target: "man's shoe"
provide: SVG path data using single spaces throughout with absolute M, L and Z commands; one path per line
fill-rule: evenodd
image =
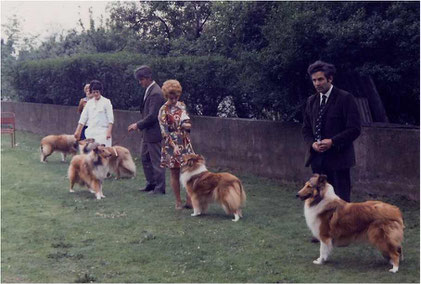
M 317 238 L 313 237 L 311 239 L 312 244 L 313 243 L 319 243 L 319 240 Z
M 148 185 L 145 187 L 138 190 L 141 192 L 150 192 L 154 190 L 155 186 L 156 185 Z

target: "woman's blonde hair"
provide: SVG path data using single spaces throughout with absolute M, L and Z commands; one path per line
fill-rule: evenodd
M 88 90 L 89 90 L 90 84 L 85 84 L 84 89 L 83 89 L 86 94 L 87 89 Z
M 181 95 L 182 91 L 182 88 L 180 83 L 179 82 L 179 81 L 172 79 L 173 80 L 168 80 L 163 83 L 162 88 L 165 100 L 166 98 L 167 100 L 170 94 L 174 94 L 178 97 L 176 98 L 179 99 Z

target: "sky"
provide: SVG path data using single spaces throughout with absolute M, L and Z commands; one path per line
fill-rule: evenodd
M 78 20 L 81 18 L 85 26 L 89 26 L 89 8 L 92 7 L 94 20 L 98 20 L 101 14 L 105 17 L 109 15 L 106 11 L 106 5 L 110 2 L 102 1 L 15 1 L 1 0 L 1 24 L 4 25 L 11 16 L 16 15 L 21 22 L 22 31 L 25 36 L 32 35 L 40 35 L 40 40 L 51 34 L 74 28 L 80 31 Z

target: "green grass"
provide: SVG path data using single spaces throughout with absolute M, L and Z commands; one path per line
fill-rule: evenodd
M 192 218 L 189 210 L 176 211 L 174 199 L 168 183 L 166 196 L 151 196 L 136 191 L 145 182 L 138 159 L 138 176 L 134 179 L 106 180 L 104 186 L 105 200 L 97 200 L 86 189 L 76 188 L 76 193 L 69 193 L 66 175 L 68 163 L 60 163 L 60 154 L 56 153 L 49 157 L 49 164 L 39 163 L 38 147 L 41 136 L 25 132 L 17 132 L 18 147 L 12 149 L 6 136 L 2 138 L 1 159 L 1 231 L 1 282 L 8 282 L 350 282 L 419 282 L 419 236 L 419 203 L 401 198 L 377 198 L 398 205 L 403 212 L 406 226 L 404 246 L 405 258 L 397 274 L 388 273 L 389 266 L 377 250 L 365 245 L 335 248 L 327 265 L 318 266 L 311 263 L 319 254 L 319 245 L 310 243 L 310 234 L 303 216 L 303 203 L 294 197 L 299 186 L 283 185 L 276 181 L 237 173 L 244 183 L 248 198 L 243 219 L 236 223 L 231 221 L 232 216 L 226 216 L 218 205 L 211 206 L 208 215 Z M 353 198 L 359 201 L 371 199 L 367 196 L 354 194 Z

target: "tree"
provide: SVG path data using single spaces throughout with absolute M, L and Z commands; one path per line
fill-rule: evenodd
M 336 64 L 338 72 L 334 82 L 340 87 L 342 79 L 350 81 L 347 72 L 372 77 L 382 98 L 391 122 L 419 124 L 419 2 L 327 2 L 225 1 L 221 2 L 173 1 L 154 1 L 122 2 L 110 3 L 110 19 L 95 22 L 92 18 L 87 28 L 81 22 L 82 32 L 72 30 L 57 34 L 44 41 L 39 48 L 30 47 L 19 54 L 19 60 L 67 57 L 79 54 L 106 53 L 110 56 L 120 51 L 145 55 L 167 76 L 186 80 L 187 88 L 186 98 L 197 107 L 197 113 L 217 116 L 219 103 L 234 103 L 236 115 L 240 117 L 289 121 L 300 121 L 302 108 L 307 98 L 314 90 L 306 71 L 309 64 L 319 59 Z M 4 40 L 4 53 L 13 54 L 16 45 Z M 192 63 L 209 68 L 205 70 L 192 67 Z M 199 98 L 203 93 L 210 94 L 207 98 Z M 160 60 L 167 58 L 175 59 L 170 61 Z M 186 79 L 186 74 L 194 77 Z
M 131 30 L 135 33 L 138 44 L 137 51 L 150 52 L 157 54 L 164 55 L 169 53 L 173 49 L 173 45 L 183 45 L 183 41 L 194 41 L 200 38 L 211 14 L 211 2 L 179 1 L 141 1 L 137 2 L 122 2 L 113 3 L 110 10 L 111 14 L 110 19 L 110 24 L 122 30 L 127 29 Z M 144 47 L 150 47 L 145 49 Z
M 388 115 L 392 122 L 401 122 L 411 116 L 410 122 L 418 125 L 419 115 L 419 38 L 419 7 L 418 3 L 386 2 L 281 2 L 276 8 L 272 10 L 270 19 L 264 30 L 265 35 L 269 43 L 267 48 L 262 52 L 262 58 L 273 82 L 278 82 L 277 86 L 282 86 L 290 106 L 302 104 L 313 89 L 306 78 L 305 71 L 308 65 L 318 59 L 334 63 L 340 72 L 356 72 L 361 75 L 369 75 L 373 76 L 387 110 Z M 406 84 L 400 83 L 405 78 Z M 409 109 L 411 114 L 407 116 Z
M 1 76 L 1 95 L 2 99 L 9 99 L 15 97 L 16 93 L 14 89 L 11 84 L 13 71 L 16 65 L 17 46 L 21 37 L 21 24 L 18 19 L 16 15 L 14 15 L 8 19 L 6 23 L 2 25 L 2 35 L 6 36 L 1 38 L 1 61 L 2 65 Z

